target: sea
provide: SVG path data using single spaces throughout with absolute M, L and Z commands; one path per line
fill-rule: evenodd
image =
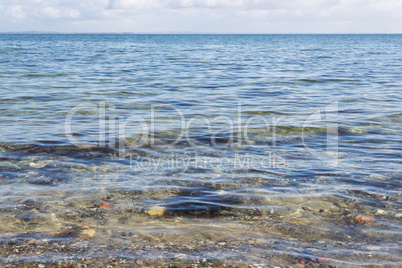
M 0 34 L 0 264 L 12 267 L 38 266 L 43 267 L 97 267 L 110 265 L 114 267 L 322 267 L 402 266 L 402 156 L 402 34 L 239 35 L 63 34 Z

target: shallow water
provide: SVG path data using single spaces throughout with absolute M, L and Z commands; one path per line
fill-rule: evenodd
M 29 262 L 52 264 L 98 262 L 129 267 L 133 265 L 209 265 L 218 266 L 228 263 L 235 265 L 287 266 L 302 265 L 318 266 L 401 265 L 401 225 L 402 81 L 402 35 L 75 35 L 0 35 L 0 182 L 1 262 L 19 265 Z

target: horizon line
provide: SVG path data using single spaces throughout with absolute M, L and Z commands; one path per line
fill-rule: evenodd
M 61 34 L 59 35 L 66 34 L 124 34 L 135 34 L 139 35 L 144 34 L 144 35 L 148 34 L 163 35 L 173 34 L 178 35 L 207 35 L 205 34 L 214 35 L 341 35 L 339 34 L 346 35 L 393 35 L 402 34 L 402 33 L 374 33 L 376 32 L 370 33 L 338 33 L 238 33 L 234 32 L 232 33 L 228 32 L 226 33 L 204 32 L 123 32 L 119 31 L 113 32 L 68 32 L 46 31 L 8 31 L 6 32 L 0 32 L 0 34 Z

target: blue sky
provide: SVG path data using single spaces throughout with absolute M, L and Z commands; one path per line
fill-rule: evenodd
M 402 33 L 402 0 L 0 0 L 0 32 L 31 31 L 82 32 L 124 32 L 147 33 L 261 33 Z

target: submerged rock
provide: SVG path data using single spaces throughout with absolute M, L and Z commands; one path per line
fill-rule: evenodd
M 370 216 L 358 215 L 348 215 L 347 217 L 352 223 L 366 226 L 370 226 L 375 222 L 375 218 L 369 217 Z
M 92 229 L 88 229 L 90 228 L 87 226 L 72 226 L 74 227 L 70 227 L 66 230 L 62 232 L 55 235 L 55 237 L 64 237 L 68 238 L 69 237 L 73 237 L 83 239 L 89 239 L 93 237 L 95 235 L 96 231 Z
M 241 203 L 241 201 L 233 197 L 223 195 L 208 191 L 202 190 L 200 191 L 195 191 L 187 193 L 182 193 L 182 195 L 176 196 L 165 200 L 164 204 L 160 205 L 156 205 L 150 208 L 147 212 L 148 215 L 153 216 L 184 216 L 207 217 L 211 217 L 219 215 L 221 211 L 226 210 L 231 210 L 233 205 Z
M 163 216 L 166 210 L 166 208 L 161 206 L 154 206 L 150 208 L 147 212 L 148 215 L 153 216 Z
M 370 175 L 371 180 L 372 179 L 379 180 L 388 180 L 389 178 L 383 175 L 379 174 L 374 174 Z
M 402 218 L 402 213 L 397 213 L 399 214 L 395 214 L 395 218 Z
M 43 225 L 60 222 L 59 221 L 54 213 L 42 213 L 35 209 L 31 209 L 33 210 L 30 210 L 25 213 L 16 215 L 15 217 L 21 222 L 29 224 L 34 224 Z
M 43 168 L 44 167 L 45 167 L 51 163 L 50 161 L 40 161 L 36 162 L 30 162 L 29 165 L 30 168 L 39 169 Z
M 82 239 L 88 239 L 94 236 L 96 232 L 96 231 L 92 229 L 88 229 L 86 230 L 82 230 L 79 232 L 78 232 L 77 236 Z
M 331 202 L 323 201 L 319 201 L 315 200 L 313 201 L 309 201 L 302 204 L 302 209 L 308 211 L 318 212 L 323 213 L 321 212 L 339 211 L 339 208 Z

